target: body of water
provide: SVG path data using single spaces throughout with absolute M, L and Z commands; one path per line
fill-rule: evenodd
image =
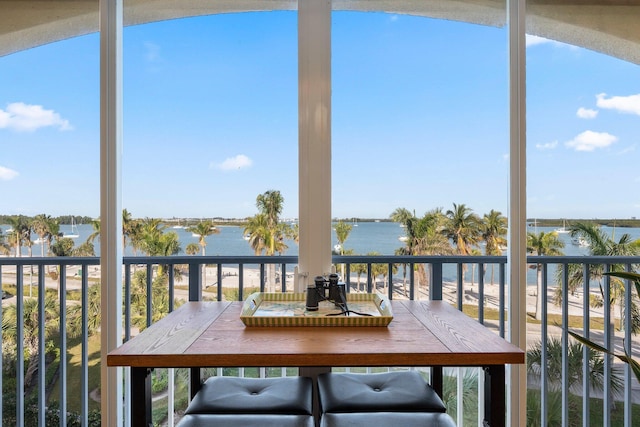
M 405 234 L 404 229 L 399 224 L 388 222 L 359 222 L 353 224 L 352 231 L 343 246 L 347 250 L 352 249 L 356 255 L 366 255 L 375 252 L 380 255 L 394 255 L 396 250 L 404 246 L 404 242 L 400 240 Z M 212 256 L 220 255 L 231 256 L 249 256 L 254 255 L 248 241 L 244 239 L 243 227 L 233 226 L 219 226 L 220 233 L 206 237 L 206 254 Z M 566 244 L 563 251 L 566 256 L 585 256 L 590 254 L 589 248 L 573 244 L 568 233 L 560 233 L 558 238 Z M 185 255 L 184 250 L 189 243 L 198 243 L 198 237 L 182 228 L 169 227 L 165 231 L 172 231 L 177 233 L 181 246 L 181 251 L 178 255 Z M 622 234 L 627 233 L 634 239 L 640 239 L 640 228 L 622 228 L 602 227 L 603 231 L 618 241 Z M 76 230 L 78 237 L 74 239 L 76 245 L 82 244 L 94 232 L 91 224 L 78 224 Z M 457 273 L 455 265 L 445 265 L 443 271 L 443 277 L 446 282 L 455 282 Z M 286 240 L 288 248 L 282 255 L 298 255 L 298 246 L 294 241 Z M 527 274 L 527 284 L 534 287 L 536 283 L 536 269 L 530 269 Z M 529 226 L 527 231 L 534 232 L 552 232 L 555 228 Z M 42 244 L 36 243 L 32 247 L 33 256 L 42 256 Z M 476 270 L 475 274 L 477 282 L 477 269 L 468 268 L 465 275 L 465 282 L 471 281 L 471 271 Z M 71 234 L 71 225 L 60 225 L 60 231 L 65 234 Z M 96 256 L 100 254 L 99 238 L 94 241 Z M 551 265 L 549 271 L 550 278 L 554 277 L 556 265 Z M 485 280 L 489 280 L 491 272 L 491 267 L 487 265 Z M 134 255 L 130 247 L 126 247 L 125 255 Z M 338 244 L 334 233 L 332 233 L 332 245 Z M 0 225 L 5 234 L 9 226 Z M 28 255 L 28 249 L 23 247 L 23 255 Z M 32 240 L 36 241 L 39 236 L 33 235 Z
M 364 255 L 371 252 L 377 252 L 382 255 L 394 255 L 395 251 L 405 244 L 398 239 L 404 235 L 404 230 L 397 223 L 381 222 L 367 222 L 365 223 L 355 223 L 349 236 L 344 245 L 345 249 L 353 249 L 355 254 Z M 244 239 L 244 227 L 234 226 L 218 226 L 220 233 L 206 237 L 207 246 L 205 250 L 207 255 L 246 256 L 254 255 L 254 251 L 250 246 L 248 241 Z M 168 227 L 165 232 L 173 231 L 177 233 L 182 249 L 179 255 L 185 255 L 184 250 L 189 243 L 198 243 L 198 237 L 182 228 Z M 93 232 L 93 227 L 89 224 L 80 224 L 76 226 L 78 237 L 73 239 L 77 245 L 83 244 Z M 298 246 L 293 240 L 285 240 L 288 248 L 282 255 L 298 255 Z M 36 243 L 33 247 L 33 256 L 40 256 L 42 244 Z M 65 235 L 71 233 L 71 225 L 60 225 L 60 231 Z M 100 253 L 99 238 L 94 241 L 96 255 Z M 133 255 L 131 248 L 127 247 L 124 255 Z M 332 245 L 338 244 L 334 232 L 332 238 Z M 8 225 L 0 226 L 5 234 L 9 227 Z M 36 241 L 39 237 L 33 233 L 32 240 Z
M 353 224 L 352 230 L 344 245 L 345 250 L 352 249 L 356 255 L 365 255 L 372 252 L 376 252 L 381 255 L 394 255 L 396 250 L 404 246 L 400 238 L 405 235 L 405 231 L 399 224 L 390 222 L 359 222 Z M 246 256 L 255 255 L 248 241 L 243 238 L 243 228 L 236 226 L 219 226 L 220 233 L 206 237 L 206 255 Z M 578 255 L 589 255 L 589 248 L 576 245 L 572 243 L 568 233 L 561 233 L 558 238 L 565 243 L 564 254 L 569 256 Z M 640 228 L 622 228 L 602 227 L 603 231 L 617 240 L 625 233 L 629 234 L 634 240 L 640 238 Z M 184 250 L 189 243 L 198 243 L 198 237 L 182 228 L 174 228 L 170 227 L 165 230 L 177 232 L 182 250 L 179 254 L 184 255 Z M 84 243 L 93 232 L 91 224 L 78 224 L 77 229 L 78 237 L 74 239 L 77 245 Z M 298 255 L 298 245 L 291 240 L 285 240 L 288 248 L 282 255 Z M 527 231 L 536 232 L 552 232 L 554 227 L 536 227 L 530 226 Z M 33 255 L 38 257 L 41 253 L 41 244 L 37 243 L 33 245 Z M 60 231 L 65 234 L 71 233 L 71 225 L 60 225 Z M 98 256 L 99 254 L 99 239 L 95 239 L 94 244 Z M 335 233 L 332 233 L 332 246 L 337 244 Z M 0 225 L 5 235 L 10 226 Z M 127 248 L 124 255 L 133 255 L 131 249 Z M 36 241 L 38 236 L 34 234 L 31 239 Z

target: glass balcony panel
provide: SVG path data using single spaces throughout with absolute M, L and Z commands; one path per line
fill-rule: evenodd
M 635 150 L 634 114 L 623 105 L 636 97 L 636 82 L 640 76 L 637 27 L 633 24 L 639 17 L 640 8 L 632 2 L 615 3 L 595 1 L 586 3 L 533 1 L 527 2 L 527 124 L 528 214 L 531 219 L 529 231 L 535 240 L 558 238 L 564 246 L 563 252 L 568 255 L 621 255 L 625 246 L 620 239 L 628 230 L 613 222 L 593 232 L 601 233 L 598 242 L 568 237 L 568 225 L 554 228 L 537 227 L 535 217 L 578 218 L 588 210 L 594 218 L 631 218 L 637 210 L 621 190 L 629 181 L 627 170 L 635 167 L 636 161 L 626 154 Z M 561 333 L 549 322 L 535 332 L 541 339 L 529 350 L 541 352 L 541 357 L 562 357 L 561 370 L 542 364 L 539 371 L 531 372 L 529 378 L 536 389 L 530 390 L 529 397 L 540 420 L 567 425 L 572 419 L 584 426 L 599 424 L 631 426 L 632 404 L 628 403 L 614 416 L 608 414 L 624 392 L 625 402 L 633 402 L 631 391 L 632 377 L 630 370 L 610 357 L 603 357 L 603 382 L 595 381 L 590 367 L 594 360 L 585 347 L 582 355 L 573 354 L 578 345 L 568 334 L 566 328 Z M 563 301 L 561 324 L 572 321 L 574 315 L 581 315 L 580 330 L 584 336 L 594 339 L 608 348 L 622 335 L 629 340 L 627 345 L 632 346 L 633 338 L 616 330 L 614 325 L 622 315 L 615 310 L 616 303 L 595 311 L 589 304 L 606 298 L 604 293 L 615 292 L 609 281 L 601 279 L 590 266 L 582 275 L 580 265 L 568 264 L 549 265 L 546 273 L 539 267 L 537 294 L 552 294 Z M 555 306 L 538 296 L 535 317 L 554 316 Z M 609 328 L 595 332 L 593 322 L 602 320 Z M 622 376 L 630 387 L 622 391 L 615 387 Z M 582 358 L 581 368 L 576 373 L 572 360 Z M 562 282 L 562 288 L 552 287 L 554 277 Z M 557 271 L 569 271 L 568 277 L 557 276 Z M 571 309 L 576 302 L 582 308 L 577 312 Z M 623 297 L 613 297 L 624 307 Z M 622 268 L 611 264 L 604 268 Z

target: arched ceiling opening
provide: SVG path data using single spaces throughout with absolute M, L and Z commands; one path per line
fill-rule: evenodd
M 527 33 L 582 47 L 640 64 L 640 0 L 532 0 L 527 2 Z M 0 4 L 0 56 L 61 40 L 98 31 L 98 0 L 2 0 Z M 331 3 L 335 11 L 373 11 L 405 14 L 494 26 L 504 26 L 506 0 L 335 0 Z M 125 26 L 188 17 L 214 14 L 258 11 L 297 10 L 297 0 L 125 0 Z

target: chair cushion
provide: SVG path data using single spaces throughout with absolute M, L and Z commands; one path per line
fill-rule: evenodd
M 185 414 L 291 414 L 312 415 L 312 382 L 310 378 L 304 377 L 266 378 L 261 379 L 228 377 L 211 377 L 204 383 L 187 408 Z
M 182 418 L 176 427 L 314 427 L 314 420 L 312 415 L 284 415 L 262 414 L 187 414 Z
M 421 427 L 456 427 L 455 423 L 451 417 L 444 413 L 410 412 L 363 412 L 359 413 L 326 413 L 322 415 L 320 427 Z
M 445 412 L 446 408 L 437 393 L 427 384 L 419 373 L 415 371 L 399 371 L 386 373 L 372 374 L 330 373 L 318 375 L 318 384 L 321 408 L 322 412 Z

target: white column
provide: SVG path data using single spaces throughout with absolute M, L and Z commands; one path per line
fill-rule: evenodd
M 123 417 L 122 390 L 122 368 L 107 368 L 106 353 L 122 344 L 122 228 L 121 183 L 122 123 L 122 0 L 100 0 L 100 100 L 101 122 L 100 147 L 100 182 L 101 206 L 100 210 L 101 228 L 100 242 L 101 258 L 101 422 L 103 426 L 122 426 Z
M 330 272 L 331 264 L 331 22 L 331 0 L 305 0 L 298 2 L 298 53 L 299 75 L 299 229 L 300 235 L 297 291 L 305 291 L 308 279 L 312 281 L 314 276 Z
M 525 95 L 526 85 L 525 72 L 526 68 L 525 29 L 525 0 L 507 0 L 509 36 L 509 80 L 510 102 L 510 152 L 509 229 L 508 261 L 509 267 L 508 337 L 510 342 L 526 350 L 526 187 L 526 122 Z M 526 425 L 526 371 L 523 365 L 513 365 L 509 371 L 508 416 L 507 423 L 513 427 Z

